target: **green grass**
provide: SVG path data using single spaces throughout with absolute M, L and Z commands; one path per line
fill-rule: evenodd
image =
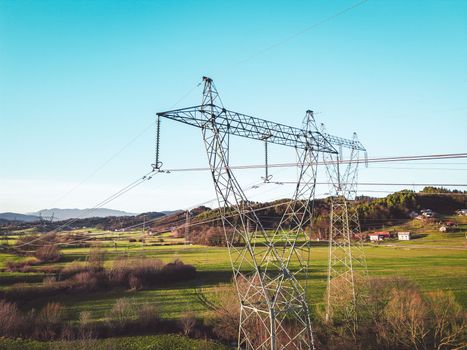
M 32 350 L 71 350 L 82 349 L 105 350 L 109 349 L 118 350 L 165 350 L 169 349 L 174 350 L 227 350 L 232 348 L 210 341 L 196 340 L 176 335 L 159 335 L 155 336 L 141 336 L 131 337 L 111 338 L 96 340 L 83 341 L 51 342 L 44 342 L 28 340 L 17 340 L 0 338 L 0 350 L 21 350 L 25 349 Z
M 121 256 L 145 256 L 158 258 L 166 262 L 181 259 L 184 263 L 194 265 L 198 271 L 196 279 L 171 285 L 167 287 L 135 292 L 119 289 L 89 293 L 59 295 L 53 299 L 64 304 L 70 320 L 77 320 L 80 311 L 91 311 L 94 319 L 104 319 L 117 298 L 126 297 L 133 298 L 136 303 L 154 303 L 163 318 L 178 318 L 183 311 L 192 310 L 200 317 L 206 316 L 209 311 L 200 300 L 197 290 L 202 289 L 204 295 L 209 298 L 215 286 L 221 283 L 229 283 L 232 274 L 227 248 L 190 245 L 175 245 L 153 246 L 120 240 L 116 248 L 108 246 L 105 266 L 109 267 L 115 259 Z M 465 308 L 467 304 L 467 290 L 465 284 L 467 277 L 467 255 L 465 231 L 454 233 L 440 233 L 433 227 L 417 228 L 417 233 L 425 236 L 408 242 L 395 241 L 385 242 L 379 245 L 369 244 L 364 247 L 370 277 L 398 276 L 407 278 L 417 283 L 426 292 L 440 289 L 453 291 L 457 299 Z M 312 271 L 308 281 L 308 299 L 311 304 L 321 304 L 326 284 L 327 260 L 328 248 L 324 246 L 312 247 L 311 264 Z M 0 288 L 7 288 L 17 282 L 40 283 L 44 275 L 40 273 L 25 274 L 0 272 Z M 79 260 L 84 263 L 89 252 L 89 248 L 64 248 L 64 260 L 52 265 L 63 266 Z M 39 307 L 49 300 L 37 298 L 22 306 L 24 308 Z M 14 256 L 0 253 L 0 266 L 4 265 L 5 261 L 19 259 Z M 107 232 L 100 237 L 122 236 L 121 233 Z M 156 242 L 159 236 L 147 240 Z M 172 239 L 165 233 L 164 240 Z M 408 229 L 402 226 L 397 229 Z M 461 231 L 467 225 L 463 224 Z

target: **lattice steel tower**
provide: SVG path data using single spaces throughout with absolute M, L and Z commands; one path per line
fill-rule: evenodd
M 339 149 L 339 154 L 322 154 L 330 184 L 331 206 L 330 216 L 328 278 L 326 296 L 326 321 L 331 321 L 335 315 L 340 319 L 348 321 L 352 331 L 356 330 L 358 298 L 356 284 L 365 278 L 367 273 L 366 261 L 362 245 L 362 239 L 357 211 L 349 205 L 356 195 L 360 151 L 366 152 L 354 132 L 353 137 L 354 142 L 350 147 L 336 143 Z M 324 131 L 324 126 L 322 124 L 322 135 L 327 135 Z M 344 148 L 349 158 L 345 159 Z
M 212 80 L 203 76 L 204 85 L 202 105 L 158 113 L 158 117 L 163 117 L 201 128 L 219 206 L 236 287 L 240 304 L 240 322 L 238 340 L 238 349 L 258 349 L 265 350 L 288 349 L 314 349 L 313 338 L 305 289 L 298 281 L 302 278 L 306 279 L 309 267 L 310 241 L 303 228 L 311 221 L 312 203 L 315 192 L 316 172 L 319 153 L 337 153 L 331 142 L 316 129 L 308 111 L 302 128 L 296 128 L 230 111 L 224 108 Z M 271 232 L 265 230 L 230 167 L 229 158 L 230 147 L 229 142 L 230 135 L 234 135 L 294 148 L 298 157 L 298 178 L 294 193 L 277 227 Z M 334 137 L 334 140 L 349 146 L 353 141 Z

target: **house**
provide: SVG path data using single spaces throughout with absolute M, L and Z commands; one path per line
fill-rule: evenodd
M 452 228 L 454 228 L 458 225 L 454 222 L 452 221 L 447 221 L 445 224 L 445 226 Z
M 382 241 L 384 240 L 384 236 L 374 233 L 370 234 L 368 236 L 371 242 L 372 241 Z
M 388 231 L 381 231 L 377 232 L 374 232 L 369 234 L 368 236 L 371 242 L 372 241 L 382 241 L 386 239 L 388 239 L 392 237 L 391 233 Z
M 411 232 L 398 232 L 398 240 L 410 240 L 411 238 Z
M 374 232 L 374 234 L 377 234 L 383 236 L 384 239 L 387 239 L 392 237 L 391 232 L 387 231 L 381 231 L 377 232 Z

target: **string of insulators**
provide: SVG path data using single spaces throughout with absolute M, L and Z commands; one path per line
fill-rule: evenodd
M 268 143 L 266 138 L 264 145 L 265 143 L 265 176 L 266 182 L 268 179 Z
M 155 163 L 153 164 L 152 165 L 155 170 L 159 170 L 161 168 L 162 164 L 163 163 L 159 161 L 160 145 L 160 125 L 161 121 L 160 120 L 160 116 L 158 116 L 157 120 L 156 135 L 156 139 L 155 158 Z
M 267 135 L 264 137 L 265 153 L 265 175 L 263 179 L 265 183 L 270 181 L 270 180 L 272 177 L 272 175 L 269 175 L 269 173 L 268 168 L 269 170 L 268 161 L 268 141 L 267 141 L 270 136 L 271 135 Z

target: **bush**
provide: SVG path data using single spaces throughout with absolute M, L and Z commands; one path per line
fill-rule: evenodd
M 13 337 L 17 335 L 21 326 L 22 322 L 22 318 L 20 313 L 16 305 L 16 304 L 8 302 L 4 300 L 0 300 L 0 335 L 9 337 Z
M 143 287 L 141 279 L 133 274 L 130 274 L 128 279 L 128 283 L 131 290 L 139 290 Z
M 99 282 L 98 277 L 98 273 L 87 271 L 83 271 L 85 272 L 80 272 L 73 276 L 74 285 L 79 289 L 83 289 L 91 291 L 97 289 Z
M 452 292 L 437 291 L 435 292 L 428 293 L 429 317 L 432 323 L 431 330 L 431 334 L 433 341 L 433 348 L 437 349 L 462 348 L 463 344 L 467 345 L 462 341 L 466 339 L 466 324 L 467 314 L 456 301 Z
M 18 262 L 10 261 L 8 261 L 4 264 L 6 265 L 5 270 L 8 272 L 29 272 L 33 271 L 32 265 L 36 264 L 38 262 L 34 259 L 30 260 Z
M 60 303 L 50 302 L 43 307 L 35 318 L 35 313 L 31 312 L 29 316 L 29 323 L 34 326 L 32 334 L 35 338 L 47 340 L 48 339 L 55 339 L 61 334 L 63 330 L 63 326 L 61 323 L 64 318 L 64 309 Z
M 184 336 L 185 335 L 186 336 L 190 335 L 194 328 L 196 324 L 196 320 L 195 316 L 193 312 L 184 312 L 181 317 L 180 320 L 180 324 L 182 328 Z
M 58 303 L 52 302 L 50 302 L 43 307 L 39 313 L 37 319 L 39 323 L 47 324 L 52 325 L 56 325 L 60 323 L 63 319 L 64 317 L 64 309 L 62 305 Z
M 357 303 L 356 323 L 344 312 L 337 312 L 332 315 L 332 322 L 326 322 L 324 317 L 318 320 L 316 331 L 317 339 L 322 343 L 324 348 L 341 349 L 353 348 L 358 349 L 396 349 L 400 350 L 419 349 L 461 349 L 466 330 L 465 323 L 466 316 L 461 307 L 454 299 L 453 294 L 439 291 L 424 295 L 413 282 L 400 278 L 374 278 L 365 283 L 357 283 L 356 288 L 357 295 L 364 295 L 363 302 Z M 339 309 L 345 308 L 346 302 L 337 305 Z M 351 327 L 355 327 L 354 331 L 348 332 Z M 317 313 L 323 316 L 322 312 Z
M 240 306 L 237 293 L 232 283 L 231 285 L 217 286 L 214 290 L 215 309 L 213 311 L 212 319 L 210 320 L 212 324 L 214 334 L 221 339 L 228 341 L 234 341 L 237 339 L 238 335 L 240 312 Z
M 60 260 L 62 256 L 59 250 L 55 245 L 49 244 L 48 245 L 44 245 L 40 247 L 35 251 L 34 255 L 39 261 L 44 262 L 56 262 Z
M 116 285 L 124 285 L 131 289 L 136 290 L 155 285 L 192 278 L 195 276 L 196 270 L 192 265 L 187 265 L 179 260 L 164 265 L 161 260 L 152 258 L 123 258 L 115 261 L 107 274 L 110 283 Z
M 100 271 L 103 269 L 105 258 L 105 251 L 100 248 L 102 247 L 98 246 L 95 246 L 90 249 L 88 261 L 90 270 L 95 271 Z
M 390 298 L 384 310 L 383 317 L 385 329 L 380 329 L 379 335 L 390 346 L 396 345 L 400 348 L 411 349 L 418 349 L 425 348 L 426 341 L 426 337 L 428 333 L 428 326 L 427 322 L 428 310 L 427 306 L 418 290 L 414 289 L 408 289 L 402 290 L 392 289 Z
M 92 338 L 93 334 L 93 327 L 91 322 L 92 316 L 91 312 L 89 311 L 81 311 L 79 315 L 79 335 L 81 339 L 88 339 Z
M 132 321 L 136 316 L 136 309 L 134 303 L 126 298 L 121 298 L 116 300 L 116 302 L 110 311 L 109 316 L 109 320 L 111 324 L 116 326 L 122 328 Z
M 78 261 L 73 261 L 73 262 L 63 267 L 60 272 L 60 277 L 64 279 L 65 279 L 80 272 L 85 272 L 89 270 L 87 266 L 82 263 Z
M 159 314 L 157 310 L 153 305 L 149 304 L 142 304 L 138 311 L 138 320 L 140 325 L 146 329 L 156 326 L 159 323 L 160 319 Z

